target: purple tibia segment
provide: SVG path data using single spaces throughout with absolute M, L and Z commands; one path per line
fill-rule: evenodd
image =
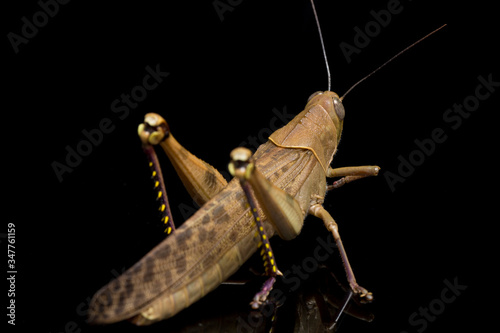
M 165 233 L 170 234 L 175 230 L 175 226 L 173 220 L 166 190 L 158 158 L 152 145 L 143 145 L 143 150 L 147 156 L 150 168 L 152 173 L 152 177 L 154 184 L 154 188 L 157 192 L 157 199 L 160 203 L 159 210 L 161 214 L 161 220 L 165 225 Z
M 250 304 L 253 309 L 258 309 L 267 299 L 267 297 L 272 289 L 274 284 L 276 280 L 275 277 L 271 277 L 266 280 L 262 286 L 260 291 L 255 295 L 251 303 Z
M 245 194 L 254 218 L 260 240 L 259 247 L 261 247 L 261 255 L 264 261 L 264 265 L 266 273 L 269 278 L 265 281 L 260 290 L 254 297 L 250 304 L 253 309 L 258 309 L 262 304 L 266 302 L 268 296 L 276 280 L 275 277 L 282 274 L 278 271 L 273 252 L 270 244 L 269 239 L 265 233 L 262 222 L 258 213 L 257 204 L 251 188 L 248 182 L 244 181 L 239 181 Z
M 263 225 L 257 209 L 258 206 L 252 190 L 248 182 L 244 181 L 239 181 L 243 189 L 252 212 L 257 229 L 258 236 L 259 236 L 261 241 L 258 246 L 261 247 L 261 255 L 264 261 L 264 266 L 266 271 L 266 275 L 274 277 L 278 275 L 278 271 L 274 256 L 269 239 L 269 238 L 265 233 Z

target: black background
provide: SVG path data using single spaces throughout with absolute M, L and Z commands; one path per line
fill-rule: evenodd
M 63 6 L 16 55 L 6 35 L 10 32 L 20 34 L 23 15 L 30 19 L 40 8 L 36 1 L 26 1 L 4 11 L 5 94 L 2 114 L 5 182 L 3 237 L 7 231 L 7 222 L 16 224 L 16 329 L 28 327 L 44 332 L 83 331 L 168 331 L 189 325 L 199 328 L 198 321 L 230 306 L 243 310 L 260 281 L 245 287 L 223 286 L 177 318 L 143 329 L 125 323 L 104 327 L 87 326 L 84 314 L 89 297 L 122 270 L 132 265 L 163 238 L 149 172 L 135 130 L 146 112 L 156 112 L 164 115 L 177 139 L 194 154 L 225 172 L 230 151 L 250 136 L 263 135 L 275 115 L 273 108 L 294 115 L 302 110 L 310 93 L 328 88 L 319 39 L 309 1 L 244 1 L 219 17 L 211 1 L 161 4 L 153 2 L 103 4 L 73 1 Z M 497 238 L 496 146 L 495 125 L 499 88 L 455 130 L 442 119 L 445 111 L 474 93 L 480 76 L 499 82 L 497 31 L 489 14 L 494 11 L 478 2 L 464 4 L 423 1 L 401 1 L 403 8 L 348 64 L 339 47 L 340 42 L 353 43 L 355 26 L 362 28 L 373 19 L 369 12 L 387 8 L 388 1 L 353 2 L 319 1 L 317 6 L 332 74 L 332 90 L 342 95 L 350 86 L 405 47 L 446 22 L 449 26 L 409 51 L 352 91 L 345 99 L 346 116 L 343 135 L 333 166 L 376 164 L 383 168 L 379 177 L 351 184 L 328 195 L 325 205 L 336 220 L 359 283 L 374 293 L 377 300 L 367 309 L 376 316 L 371 324 L 346 316 L 339 330 L 347 332 L 415 332 L 424 326 L 411 326 L 409 317 L 441 296 L 445 278 L 468 288 L 424 329 L 428 332 L 442 332 L 470 326 L 477 330 L 486 327 L 497 294 L 494 251 Z M 327 237 L 324 228 L 314 218 L 307 218 L 302 235 L 290 243 L 273 240 L 280 270 L 285 271 L 312 254 L 318 236 Z M 95 129 L 103 118 L 111 119 L 115 127 L 60 183 L 51 165 L 55 161 L 64 163 L 67 145 L 74 148 L 85 138 L 81 131 Z M 399 156 L 406 158 L 418 148 L 413 141 L 428 139 L 435 128 L 442 128 L 448 138 L 392 191 L 383 172 L 398 173 Z M 171 74 L 122 120 L 110 109 L 113 101 L 142 83 L 146 66 L 157 67 Z M 185 219 L 180 207 L 193 206 L 166 159 L 161 158 L 176 224 Z M 8 284 L 4 284 L 2 307 L 6 308 Z M 2 238 L 2 251 L 6 252 L 6 239 Z

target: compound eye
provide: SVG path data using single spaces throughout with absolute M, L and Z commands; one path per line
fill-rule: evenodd
M 345 115 L 345 110 L 343 105 L 339 98 L 335 97 L 333 99 L 334 108 L 337 115 L 341 121 L 344 119 Z
M 323 94 L 323 93 L 322 91 L 318 91 L 309 96 L 308 100 L 306 101 L 308 102 L 313 98 L 316 96 Z

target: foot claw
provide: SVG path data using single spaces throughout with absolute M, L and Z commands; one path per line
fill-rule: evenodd
M 253 299 L 250 303 L 252 309 L 257 309 L 261 306 L 267 301 L 267 297 L 272 289 L 275 282 L 276 281 L 274 277 L 271 277 L 264 283 L 260 291 L 255 295 Z
M 253 302 L 250 302 L 251 307 L 255 310 L 262 306 L 267 300 L 267 295 L 268 297 L 269 292 L 259 292 L 259 293 L 255 295 L 252 301 Z
M 366 302 L 367 303 L 372 302 L 374 299 L 373 294 L 364 288 L 355 283 L 354 283 L 350 285 L 354 293 L 360 297 L 362 302 Z

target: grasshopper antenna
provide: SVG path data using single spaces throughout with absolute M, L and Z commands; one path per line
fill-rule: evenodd
M 421 42 L 446 26 L 448 24 L 445 24 L 431 32 L 410 45 L 392 57 L 384 63 L 370 73 L 350 87 L 347 91 L 340 99 L 342 101 L 347 94 L 352 90 L 359 84 L 377 72 L 395 59 L 408 50 Z
M 330 91 L 331 87 L 331 76 L 327 57 L 324 43 L 321 30 L 319 21 L 317 13 L 315 8 L 314 1 L 315 0 L 311 0 L 311 3 L 318 30 L 322 48 L 324 58 L 328 77 L 328 89 L 326 90 Z

